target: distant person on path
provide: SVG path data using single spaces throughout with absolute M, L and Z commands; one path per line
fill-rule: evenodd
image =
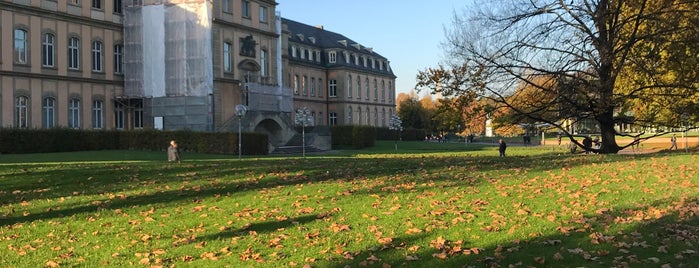
M 559 147 L 561 144 L 562 138 L 562 134 L 559 132 L 557 136 L 557 140 Z
M 501 139 L 499 141 L 499 151 L 500 157 L 505 157 L 505 152 L 507 147 L 506 142 Z
M 671 145 L 670 150 L 676 150 L 678 149 L 677 144 L 677 139 L 675 134 L 673 134 L 671 138 Z
M 167 150 L 168 160 L 170 162 L 174 162 L 181 163 L 181 161 L 179 149 L 177 144 L 176 141 L 172 140 L 170 141 L 170 145 Z

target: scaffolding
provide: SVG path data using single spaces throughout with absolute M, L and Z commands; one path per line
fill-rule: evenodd
M 213 92 L 213 64 L 211 47 L 212 37 L 212 0 L 144 0 L 130 2 L 124 9 L 124 43 L 126 52 L 124 56 L 125 74 L 125 95 L 131 96 L 152 97 L 205 96 Z

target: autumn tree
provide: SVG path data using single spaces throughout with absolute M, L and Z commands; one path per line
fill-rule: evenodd
M 399 103 L 397 113 L 402 121 L 403 128 L 426 129 L 430 124 L 430 116 L 427 110 L 424 108 L 419 100 L 415 98 L 408 98 Z
M 602 142 L 599 153 L 615 153 L 631 144 L 620 146 L 617 142 L 615 124 L 620 122 L 620 115 L 638 113 L 638 125 L 658 127 L 679 127 L 680 120 L 671 118 L 684 113 L 682 120 L 698 122 L 696 110 L 699 105 L 696 74 L 699 14 L 699 0 L 571 0 L 503 0 L 499 1 L 484 1 L 464 10 L 463 14 L 454 16 L 452 28 L 447 31 L 445 47 L 450 59 L 447 64 L 420 72 L 418 86 L 448 95 L 459 95 L 468 92 L 475 92 L 496 102 L 500 106 L 510 109 L 520 116 L 555 126 L 577 144 L 582 146 L 571 131 L 563 127 L 560 117 L 566 115 L 576 120 L 593 120 L 598 123 Z M 520 95 L 530 100 L 522 100 L 516 91 L 523 88 L 530 93 Z M 649 116 L 665 109 L 666 118 Z M 551 119 L 552 114 L 560 115 Z M 541 83 L 542 79 L 550 82 Z

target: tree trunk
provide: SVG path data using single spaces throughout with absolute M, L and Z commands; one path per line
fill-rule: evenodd
M 600 126 L 601 136 L 601 146 L 597 153 L 606 154 L 616 154 L 620 149 L 615 139 L 616 137 L 616 132 L 614 126 L 613 109 L 609 108 L 608 111 L 598 115 L 596 118 Z

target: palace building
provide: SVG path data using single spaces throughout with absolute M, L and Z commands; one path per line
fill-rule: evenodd
M 370 48 L 340 34 L 284 18 L 276 11 L 276 0 L 0 0 L 0 125 L 4 128 L 134 129 L 147 128 L 170 130 L 188 129 L 198 131 L 236 131 L 239 124 L 247 131 L 268 133 L 272 147 L 283 145 L 294 135 L 295 112 L 304 107 L 309 113 L 313 126 L 352 125 L 387 126 L 389 116 L 395 112 L 395 78 L 388 60 Z M 245 116 L 238 116 L 236 109 L 241 104 L 248 108 Z

